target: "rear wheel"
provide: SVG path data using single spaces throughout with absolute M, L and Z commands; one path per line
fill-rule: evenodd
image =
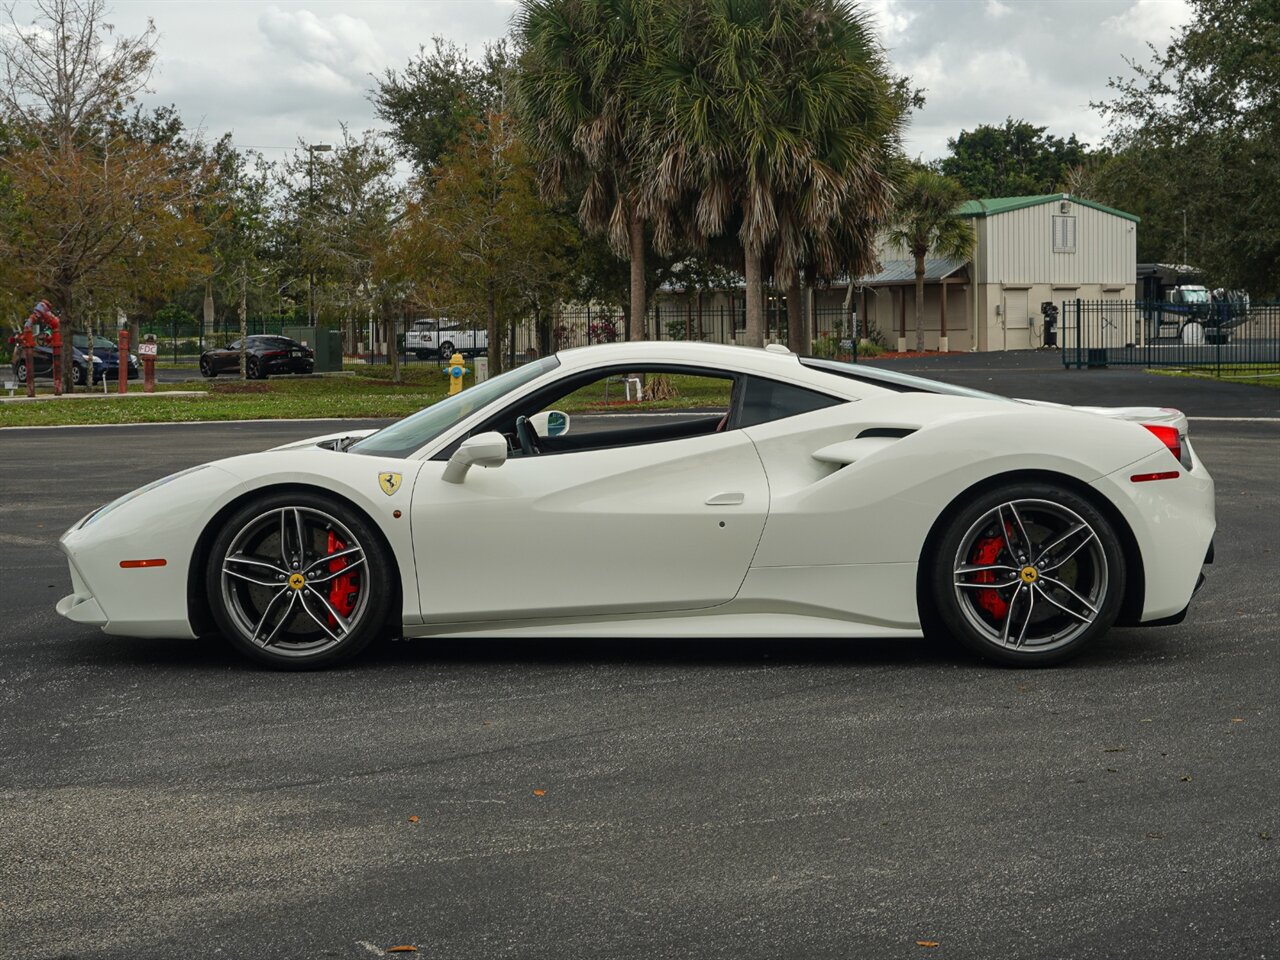
M 247 379 L 266 379 L 265 375 L 257 358 L 250 357 L 246 362 L 246 375 Z
M 451 358 L 455 351 L 454 345 L 451 341 L 446 341 L 440 345 L 440 352 L 441 356 L 446 362 Z
M 217 626 L 236 648 L 259 662 L 282 669 L 307 669 L 331 666 L 357 655 L 382 631 L 393 595 L 394 568 L 379 538 L 365 518 L 345 505 L 316 494 L 288 492 L 261 497 L 229 518 L 212 545 L 206 577 L 207 594 Z
M 15 367 L 15 375 L 17 382 L 25 385 L 27 378 L 27 369 L 25 360 L 19 360 Z
M 932 611 L 921 620 L 944 627 L 955 639 L 984 658 L 1011 665 L 1046 666 L 1072 658 L 1111 627 L 1119 613 L 1125 586 L 1124 562 L 1117 535 L 1108 520 L 1090 502 L 1071 491 L 1048 483 L 1011 484 L 982 495 L 952 518 L 930 562 Z

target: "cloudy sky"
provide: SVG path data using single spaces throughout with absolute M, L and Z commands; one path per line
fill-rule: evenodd
M 276 158 L 299 141 L 332 142 L 342 120 L 357 131 L 377 126 L 367 96 L 375 75 L 402 65 L 436 33 L 478 52 L 484 43 L 507 33 L 514 0 L 297 0 L 166 0 L 114 0 L 111 18 L 121 32 L 138 33 L 151 16 L 160 32 L 159 59 L 149 100 L 177 105 L 190 126 L 202 126 L 212 138 L 230 129 L 236 142 Z M 907 139 L 908 152 L 929 159 L 945 153 L 947 138 L 981 123 L 999 123 L 1007 116 L 1026 119 L 1062 136 L 1072 132 L 1096 144 L 1105 130 L 1088 102 L 1105 94 L 1107 77 L 1126 71 L 1125 56 L 1145 59 L 1147 41 L 1162 46 L 1189 15 L 1184 0 L 869 0 L 883 42 L 894 67 L 927 89 L 927 107 L 914 117 Z

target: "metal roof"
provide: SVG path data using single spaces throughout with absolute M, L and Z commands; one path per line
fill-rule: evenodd
M 1095 209 L 1136 222 L 1141 222 L 1138 216 L 1092 201 L 1062 193 L 1053 194 L 979 199 L 966 201 L 958 206 L 955 212 L 957 216 L 983 218 L 1016 210 L 1064 200 Z
M 884 260 L 880 270 L 873 274 L 864 275 L 857 281 L 859 285 L 876 285 L 915 282 L 915 259 Z M 965 266 L 967 260 L 956 258 L 925 258 L 925 282 L 936 282 L 954 273 Z

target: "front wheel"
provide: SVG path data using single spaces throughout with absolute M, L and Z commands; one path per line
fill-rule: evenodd
M 202 357 L 199 363 L 200 373 L 206 378 L 212 378 L 216 377 L 216 372 L 211 360 L 207 357 Z
M 1018 666 L 1045 666 L 1068 660 L 1109 629 L 1119 614 L 1125 587 L 1124 559 L 1114 527 L 1091 503 L 1070 490 L 1050 484 L 1022 483 L 1008 485 L 980 496 L 952 517 L 930 561 L 930 597 L 934 607 L 921 620 L 938 625 L 970 650 L 987 659 Z
M 27 369 L 25 360 L 20 360 L 15 367 L 15 376 L 18 383 L 25 385 L 27 378 Z
M 361 514 L 331 498 L 303 492 L 285 492 L 258 498 L 235 513 L 223 525 L 212 546 L 205 584 L 216 624 L 236 648 L 258 662 L 281 669 L 311 669 L 331 666 L 359 654 L 383 629 L 393 597 L 394 568 L 376 532 Z

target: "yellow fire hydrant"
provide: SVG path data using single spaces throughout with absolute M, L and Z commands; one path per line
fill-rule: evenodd
M 450 365 L 445 369 L 450 378 L 449 395 L 455 395 L 463 389 L 465 375 L 470 371 L 463 364 L 463 356 L 459 353 L 455 352 L 450 359 Z

